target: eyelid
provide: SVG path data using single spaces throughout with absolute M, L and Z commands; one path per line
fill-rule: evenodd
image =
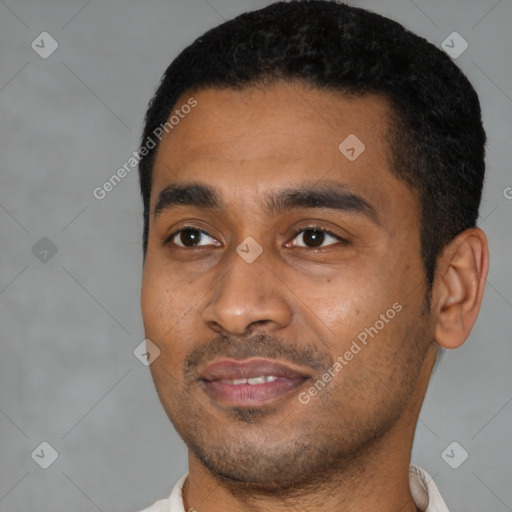
M 345 238 L 335 233 L 329 229 L 324 227 L 320 224 L 313 224 L 304 226 L 295 231 L 292 237 L 292 241 L 294 239 L 301 233 L 308 230 L 314 230 L 319 231 L 331 236 L 341 242 L 345 245 L 349 245 L 349 241 Z M 309 248 L 311 249 L 322 249 L 322 247 L 316 248 Z M 333 243 L 328 245 L 334 245 Z
M 327 228 L 323 227 L 319 224 L 312 224 L 310 225 L 303 226 L 295 231 L 292 236 L 291 240 L 293 240 L 300 234 L 305 231 L 309 230 L 313 230 L 320 231 L 326 234 L 331 236 L 339 241 L 345 245 L 350 243 L 348 240 L 333 232 Z M 165 238 L 164 245 L 171 243 L 172 239 L 177 235 L 183 231 L 188 229 L 197 231 L 211 238 L 216 240 L 214 237 L 204 230 L 194 225 L 189 224 L 179 228 Z M 311 249 L 322 249 L 322 247 L 316 248 L 312 247 Z M 190 247 L 192 248 L 187 249 L 194 249 L 194 247 Z M 176 244 L 178 247 L 182 247 Z M 333 243 L 328 245 L 334 245 Z M 198 247 L 204 247 L 203 245 Z
M 188 224 L 188 225 L 181 226 L 180 228 L 174 231 L 170 234 L 164 239 L 163 245 L 168 245 L 176 235 L 180 234 L 183 231 L 188 230 L 192 230 L 197 231 L 211 238 L 216 240 L 214 236 L 210 235 L 209 233 L 202 229 L 197 226 L 192 225 Z

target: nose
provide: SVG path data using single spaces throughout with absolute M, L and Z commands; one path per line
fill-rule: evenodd
M 269 263 L 264 258 L 264 253 L 251 263 L 247 263 L 234 250 L 228 263 L 223 271 L 223 276 L 216 286 L 203 312 L 203 321 L 213 330 L 218 333 L 223 331 L 236 335 L 242 335 L 247 334 L 249 330 L 263 325 L 272 330 L 286 327 L 291 320 L 292 312 L 285 296 L 286 287 L 269 267 Z

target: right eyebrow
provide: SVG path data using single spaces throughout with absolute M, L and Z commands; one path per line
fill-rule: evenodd
M 165 187 L 159 194 L 158 199 L 153 212 L 153 217 L 155 218 L 164 211 L 168 210 L 180 205 L 190 206 L 194 206 L 199 208 L 212 209 L 220 208 L 221 202 L 218 193 L 209 187 L 198 183 L 184 184 L 175 184 L 174 183 Z

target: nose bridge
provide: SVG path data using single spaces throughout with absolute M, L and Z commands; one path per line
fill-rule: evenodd
M 270 271 L 270 263 L 264 253 L 260 253 L 254 260 L 246 257 L 255 248 L 250 246 L 252 241 L 248 240 L 241 243 L 226 261 L 226 266 L 222 269 L 223 278 L 219 280 L 203 313 L 203 320 L 213 328 L 221 328 L 234 334 L 243 334 L 252 323 L 259 322 L 271 323 L 275 327 L 282 327 L 290 321 L 291 313 L 278 280 L 274 273 Z

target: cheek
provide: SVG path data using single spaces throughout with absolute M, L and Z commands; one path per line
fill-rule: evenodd
M 160 348 L 162 357 L 160 361 L 165 362 L 166 366 L 173 367 L 183 360 L 193 341 L 193 334 L 197 331 L 198 325 L 197 319 L 198 309 L 198 302 L 203 295 L 202 291 L 189 285 L 175 273 L 174 278 L 166 277 L 168 273 L 160 270 L 152 272 L 149 268 L 144 271 L 141 290 L 141 306 L 145 336 L 150 339 Z
M 157 281 L 153 279 L 151 274 L 145 270 L 143 274 L 143 277 L 141 289 L 141 308 L 144 325 L 147 337 L 150 337 L 151 331 L 155 330 L 156 326 L 160 323 L 163 316 L 161 296 L 162 294 L 161 284 Z
M 152 336 L 161 337 L 183 316 L 186 309 L 187 301 L 181 289 L 177 294 L 177 286 L 162 273 L 144 269 L 141 291 L 141 307 L 144 326 L 148 337 Z
M 379 314 L 384 313 L 398 298 L 397 293 L 393 291 L 387 281 L 379 280 L 379 276 L 384 274 L 366 268 L 365 271 L 348 273 L 342 276 L 332 276 L 319 283 L 303 289 L 300 302 L 304 308 L 305 312 L 309 311 L 314 317 L 321 320 L 320 327 L 327 328 L 331 334 L 351 335 L 371 322 L 372 324 L 379 318 Z

